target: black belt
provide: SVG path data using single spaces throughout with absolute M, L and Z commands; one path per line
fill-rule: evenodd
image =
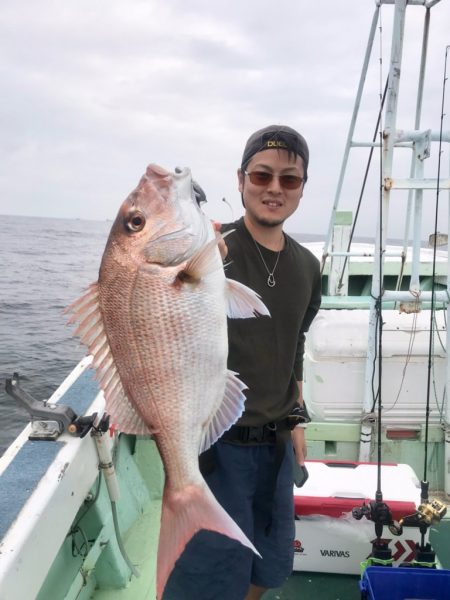
M 256 445 L 261 444 L 275 444 L 277 439 L 277 424 L 273 423 L 270 423 L 262 426 L 240 426 L 234 425 L 222 435 L 221 440 L 227 442 L 242 444 Z
M 234 425 L 221 436 L 220 440 L 231 444 L 255 446 L 256 445 L 275 445 L 277 442 L 277 426 L 274 422 L 261 426 L 240 426 Z M 210 474 L 213 470 L 215 465 L 214 460 L 214 451 L 212 446 L 199 456 L 199 463 L 200 469 L 203 475 Z
M 288 439 L 286 432 L 292 430 L 298 423 L 303 421 L 304 417 L 297 417 L 297 413 L 293 413 L 286 418 L 276 422 L 271 422 L 261 426 L 242 426 L 234 425 L 221 436 L 220 440 L 252 445 L 257 444 L 275 444 L 280 438 L 285 440 Z

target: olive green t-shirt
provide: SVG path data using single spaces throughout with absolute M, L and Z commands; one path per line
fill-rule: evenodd
M 227 277 L 245 284 L 259 294 L 270 312 L 271 317 L 263 316 L 246 319 L 228 319 L 229 350 L 228 368 L 236 372 L 248 388 L 245 392 L 246 396 L 245 412 L 236 424 L 244 426 L 258 426 L 285 418 L 291 411 L 298 399 L 298 383 L 303 377 L 303 359 L 305 335 L 320 306 L 321 296 L 320 263 L 313 254 L 286 234 L 284 247 L 280 254 L 274 274 L 275 286 L 270 288 L 267 284 L 268 272 L 242 219 L 222 226 L 222 231 L 236 230 L 225 238 L 228 249 L 225 271 Z M 273 269 L 279 254 L 260 245 L 259 249 L 269 270 Z

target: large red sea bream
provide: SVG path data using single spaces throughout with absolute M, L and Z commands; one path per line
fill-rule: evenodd
M 157 596 L 161 598 L 170 572 L 189 539 L 201 528 L 216 531 L 236 539 L 256 552 L 250 541 L 217 502 L 204 481 L 198 466 L 198 455 L 218 439 L 242 414 L 244 406 L 243 386 L 236 374 L 227 370 L 227 317 L 245 318 L 268 314 L 267 309 L 255 293 L 239 283 L 226 279 L 212 226 L 195 202 L 190 171 L 171 173 L 155 165 L 150 165 L 136 188 L 123 203 L 111 230 L 102 259 L 98 281 L 70 308 L 74 313 L 71 320 L 80 323 L 76 332 L 94 358 L 93 363 L 106 400 L 106 410 L 117 430 L 128 433 L 153 435 L 161 455 L 166 473 L 157 566 Z

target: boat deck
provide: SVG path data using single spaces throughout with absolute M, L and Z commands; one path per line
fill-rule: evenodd
M 155 600 L 155 552 L 157 528 L 154 523 L 159 519 L 159 506 L 157 502 L 153 502 L 148 505 L 140 519 L 127 534 L 125 543 L 130 559 L 140 572 L 139 578 L 132 578 L 128 586 L 124 589 L 97 589 L 92 592 L 91 600 Z M 301 598 L 314 598 L 318 600 L 359 600 L 360 594 L 358 585 L 359 577 L 355 576 L 318 573 L 293 573 L 282 588 L 268 591 L 264 596 L 264 600 L 297 600 Z
M 360 600 L 361 596 L 358 585 L 359 577 L 355 576 L 317 573 L 293 573 L 286 583 L 281 589 L 268 591 L 263 597 L 263 600 L 298 600 L 301 598 L 314 598 L 317 600 Z
M 91 600 L 155 600 L 156 578 L 156 551 L 158 540 L 160 512 L 160 501 L 151 501 L 146 507 L 141 517 L 128 532 L 124 541 L 129 558 L 139 573 L 139 578 L 133 577 L 126 588 L 118 589 L 95 589 L 91 596 Z
M 141 518 L 126 535 L 126 545 L 129 556 L 140 572 L 140 578 L 132 578 L 126 589 L 110 590 L 95 590 L 91 596 L 92 600 L 155 600 L 155 557 L 156 535 L 157 529 L 154 524 L 159 518 L 159 511 L 160 507 L 158 502 L 152 502 L 145 510 Z M 322 573 L 318 572 L 294 572 L 282 588 L 270 590 L 263 596 L 263 600 L 298 600 L 302 598 L 313 598 L 317 600 L 358 600 L 362 597 L 359 588 L 359 576 Z M 450 519 L 446 518 L 439 524 L 438 528 L 430 528 L 430 538 L 435 549 L 441 557 L 446 557 L 441 567 L 450 568 Z
M 155 580 L 154 557 L 154 540 L 152 535 L 148 535 L 154 516 L 151 508 L 128 536 L 127 550 L 132 561 L 137 567 L 140 573 L 140 578 L 133 578 L 127 588 L 114 590 L 109 589 L 95 590 L 91 596 L 92 600 L 155 600 Z M 293 573 L 282 589 L 270 590 L 264 596 L 264 600 L 297 600 L 301 598 L 314 598 L 318 600 L 360 600 L 360 593 L 358 585 L 359 577 L 355 576 L 315 573 Z

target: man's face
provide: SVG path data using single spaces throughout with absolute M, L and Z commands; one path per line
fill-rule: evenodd
M 274 227 L 281 224 L 294 213 L 298 206 L 303 193 L 303 181 L 298 189 L 287 189 L 281 185 L 280 180 L 274 176 L 267 185 L 257 185 L 251 182 L 249 176 L 239 169 L 238 172 L 239 190 L 242 194 L 247 216 L 254 224 L 269 227 Z M 259 152 L 253 156 L 246 169 L 249 174 L 255 171 L 269 173 L 274 175 L 292 175 L 303 178 L 304 174 L 303 160 L 297 155 L 289 157 L 288 150 L 278 150 L 270 149 Z

